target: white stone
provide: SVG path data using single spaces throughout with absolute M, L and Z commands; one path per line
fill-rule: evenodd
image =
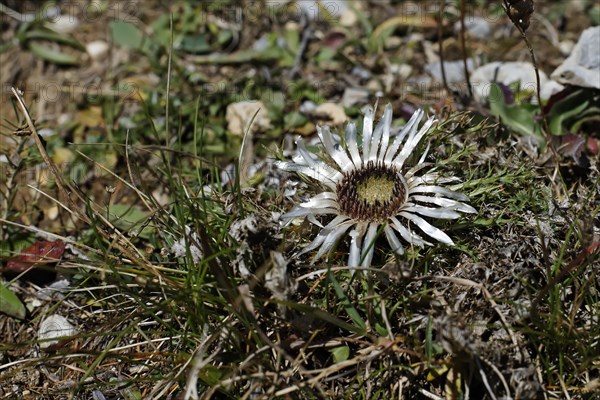
M 365 89 L 361 88 L 354 88 L 346 88 L 342 97 L 342 103 L 344 107 L 350 107 L 357 104 L 367 103 L 369 98 L 369 91 Z
M 337 126 L 342 124 L 347 121 L 347 117 L 345 113 L 344 109 L 341 105 L 334 103 L 323 103 L 317 107 L 314 111 L 315 114 L 319 116 L 322 115 L 327 117 L 331 122 L 327 124 L 331 126 Z
M 260 101 L 240 101 L 242 102 L 232 103 L 227 106 L 226 115 L 226 119 L 228 123 L 228 130 L 238 136 L 243 136 L 252 122 L 251 131 L 253 133 L 259 132 L 263 132 L 271 127 L 271 122 L 267 112 L 266 106 Z
M 575 45 L 575 42 L 567 39 L 568 40 L 564 40 L 559 43 L 559 49 L 562 55 L 566 57 L 567 56 L 569 56 L 572 52 Z
M 349 9 L 343 10 L 340 16 L 340 25 L 344 26 L 345 27 L 351 27 L 355 26 L 358 21 L 358 17 L 354 11 L 355 10 Z
M 38 340 L 40 340 L 40 348 L 45 349 L 57 344 L 60 340 L 47 340 L 62 337 L 73 336 L 77 334 L 77 330 L 65 317 L 55 314 L 53 314 L 45 318 L 40 324 L 38 335 Z
M 313 113 L 317 106 L 314 102 L 309 100 L 306 100 L 300 105 L 299 110 L 300 112 L 305 114 L 309 114 Z
M 444 70 L 448 84 L 463 82 L 465 79 L 464 60 L 459 60 L 455 61 L 444 61 Z M 432 75 L 436 81 L 443 82 L 443 79 L 441 67 L 441 62 L 435 62 L 426 64 L 424 68 L 426 72 Z M 467 61 L 467 67 L 470 73 L 472 71 L 475 65 L 472 59 L 468 58 Z
M 51 29 L 59 33 L 63 33 L 65 34 L 73 32 L 80 24 L 80 22 L 78 18 L 74 16 L 68 15 L 60 15 L 47 24 L 50 24 Z
M 528 62 L 493 62 L 484 65 L 474 70 L 470 78 L 475 98 L 479 101 L 484 101 L 489 94 L 492 82 L 496 82 L 501 83 L 507 86 L 516 82 L 520 82 L 520 89 L 524 91 L 526 90 L 535 91 L 537 87 L 535 70 L 532 64 Z M 541 98 L 546 100 L 552 94 L 562 89 L 562 86 L 554 82 L 549 81 L 547 76 L 543 71 L 539 71 L 540 76 Z
M 393 64 L 390 68 L 390 69 L 393 73 L 397 74 L 400 79 L 404 80 L 408 78 L 412 73 L 413 72 L 413 68 L 411 65 L 407 64 Z
M 490 23 L 485 18 L 476 16 L 471 16 L 465 20 L 465 28 L 469 35 L 474 38 L 480 39 L 484 39 L 488 38 L 491 34 L 492 29 Z M 459 20 L 455 24 L 454 29 L 457 33 L 461 31 L 461 24 Z
M 600 89 L 600 26 L 596 26 L 587 29 L 583 31 L 575 47 L 569 57 L 552 73 L 551 77 L 560 83 L 583 87 Z
M 96 61 L 100 59 L 106 55 L 109 49 L 108 43 L 102 40 L 96 40 L 86 44 L 86 50 L 91 59 Z

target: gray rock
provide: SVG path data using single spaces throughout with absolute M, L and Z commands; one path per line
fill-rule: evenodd
M 444 66 L 447 82 L 450 84 L 462 82 L 465 80 L 464 64 L 462 60 L 455 61 L 445 61 Z M 426 72 L 430 74 L 433 78 L 439 82 L 443 82 L 441 67 L 441 62 L 434 62 L 432 63 L 428 63 L 424 68 Z M 474 63 L 472 59 L 467 59 L 467 67 L 471 73 L 474 68 Z
M 345 89 L 342 99 L 342 103 L 344 107 L 350 107 L 359 104 L 367 103 L 369 99 L 369 91 L 365 89 L 361 88 L 355 88 L 351 87 Z
M 479 101 L 485 100 L 489 94 L 491 83 L 496 82 L 501 83 L 507 86 L 515 82 L 519 82 L 521 90 L 535 91 L 537 87 L 535 70 L 532 64 L 528 62 L 493 62 L 484 65 L 476 69 L 471 75 L 471 81 L 475 98 Z M 562 90 L 562 85 L 548 79 L 544 72 L 539 71 L 540 77 L 541 92 L 540 94 L 542 99 L 546 99 L 556 92 Z
M 465 27 L 469 35 L 474 38 L 479 39 L 485 39 L 490 37 L 492 31 L 490 23 L 486 19 L 482 17 L 473 16 L 466 19 L 465 22 Z M 460 21 L 456 21 L 454 28 L 455 32 L 460 32 L 461 28 Z
M 563 84 L 568 84 L 576 86 L 600 89 L 600 26 L 596 26 L 587 29 L 583 31 L 575 47 L 569 57 L 552 73 L 551 77 L 555 80 Z

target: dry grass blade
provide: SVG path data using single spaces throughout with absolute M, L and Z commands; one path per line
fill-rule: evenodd
M 90 226 L 92 222 L 89 217 L 83 212 L 70 195 L 71 193 L 80 194 L 76 188 L 65 182 L 62 176 L 49 156 L 41 140 L 38 132 L 20 92 L 16 88 L 11 88 L 12 92 L 16 99 L 20 109 L 24 116 L 31 134 L 42 157 L 46 165 L 49 169 L 54 179 L 60 194 L 67 202 L 71 211 L 73 212 L 75 216 Z M 95 218 L 104 224 L 104 229 L 100 228 L 96 223 L 97 230 L 99 234 L 121 252 L 128 259 L 127 261 L 134 265 L 145 269 L 155 276 L 157 283 L 161 284 L 172 280 L 163 275 L 154 265 L 152 265 L 130 241 L 102 215 L 94 210 L 90 210 Z M 84 200 L 83 196 L 79 195 L 80 200 Z M 174 281 L 170 283 L 177 285 Z

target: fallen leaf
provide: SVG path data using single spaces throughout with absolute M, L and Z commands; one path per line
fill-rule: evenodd
M 600 142 L 597 139 L 589 137 L 587 143 L 587 147 L 591 154 L 595 155 L 598 154 L 599 150 L 599 146 Z
M 59 166 L 63 167 L 69 165 L 74 161 L 75 157 L 75 153 L 71 150 L 67 148 L 62 147 L 54 150 L 54 152 L 52 155 L 52 161 Z
M 585 149 L 586 144 L 586 140 L 583 136 L 568 133 L 560 137 L 555 140 L 560 144 L 558 149 L 559 153 L 565 156 L 578 160 L 581 156 L 582 151 Z
M 347 38 L 345 33 L 337 31 L 332 31 L 325 36 L 322 41 L 323 45 L 332 49 L 336 50 L 343 46 L 347 42 Z
M 54 263 L 58 262 L 64 253 L 65 247 L 65 243 L 61 241 L 38 241 L 28 248 L 24 250 L 18 255 L 8 260 L 6 270 L 11 273 L 19 274 L 26 271 L 32 267 Z
M 323 103 L 317 107 L 314 111 L 314 113 L 316 116 L 324 118 L 329 125 L 336 126 L 343 124 L 348 119 L 342 106 L 335 103 Z

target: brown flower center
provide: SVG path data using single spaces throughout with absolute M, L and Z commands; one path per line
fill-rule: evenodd
M 346 173 L 336 187 L 338 202 L 341 212 L 355 220 L 382 222 L 397 214 L 407 200 L 408 188 L 405 180 L 401 173 L 395 168 L 386 166 L 383 164 L 370 161 L 362 168 L 352 170 Z

